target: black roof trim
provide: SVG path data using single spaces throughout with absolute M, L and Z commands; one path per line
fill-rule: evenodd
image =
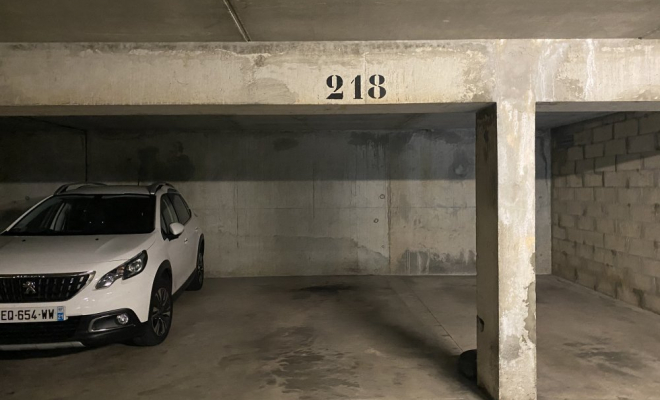
M 155 182 L 147 187 L 148 190 L 151 195 L 154 195 L 158 190 L 164 186 L 167 186 L 174 190 L 176 190 L 172 184 L 165 182 Z

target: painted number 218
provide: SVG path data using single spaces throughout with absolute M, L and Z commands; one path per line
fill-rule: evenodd
M 387 93 L 384 86 L 385 80 L 384 76 L 376 74 L 369 77 L 369 82 L 371 86 L 367 91 L 368 96 L 374 99 L 382 99 Z M 341 100 L 344 98 L 344 94 L 341 89 L 344 82 L 342 77 L 338 75 L 332 75 L 327 78 L 326 83 L 329 88 L 334 91 L 326 98 L 332 100 Z M 362 76 L 358 74 L 351 82 L 354 86 L 354 99 L 363 99 L 362 84 Z

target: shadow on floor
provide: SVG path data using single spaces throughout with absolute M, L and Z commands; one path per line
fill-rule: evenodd
M 81 348 L 68 348 L 66 349 L 36 350 L 7 351 L 0 351 L 0 360 L 20 360 L 40 358 L 52 358 L 71 355 L 88 351 L 93 351 L 93 349 Z
M 432 373 L 443 376 L 443 379 L 451 379 L 464 388 L 480 398 L 486 400 L 490 398 L 477 386 L 476 380 L 470 380 L 460 373 L 458 364 L 459 356 L 455 354 L 449 349 L 443 346 L 430 329 L 419 320 L 407 321 L 402 317 L 394 318 L 396 312 L 388 307 L 392 297 L 398 297 L 393 288 L 389 287 L 380 289 L 381 293 L 374 293 L 372 287 L 362 287 L 358 284 L 330 283 L 323 285 L 318 285 L 299 288 L 294 290 L 294 299 L 308 299 L 312 296 L 319 296 L 327 300 L 334 300 L 336 304 L 342 306 L 342 315 L 360 325 L 365 326 L 377 337 L 387 344 L 390 351 L 402 357 L 415 357 L 425 361 L 423 368 L 429 365 L 434 369 Z M 387 299 L 385 303 L 379 300 L 383 298 Z M 417 322 L 415 325 L 405 322 Z

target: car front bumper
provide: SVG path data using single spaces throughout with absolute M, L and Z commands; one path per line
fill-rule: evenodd
M 92 315 L 73 316 L 64 321 L 51 322 L 11 323 L 0 324 L 0 350 L 26 350 L 51 349 L 73 347 L 93 347 L 115 342 L 127 341 L 139 335 L 146 324 L 141 323 L 136 314 L 131 309 L 121 309 Z M 117 323 L 115 319 L 118 314 L 128 314 L 128 321 L 124 326 Z

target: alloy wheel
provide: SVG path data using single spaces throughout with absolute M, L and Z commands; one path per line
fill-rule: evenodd
M 155 334 L 160 337 L 164 336 L 168 331 L 172 315 L 172 305 L 171 298 L 168 292 L 165 288 L 159 288 L 154 295 L 152 307 L 152 328 Z
M 197 262 L 197 277 L 198 281 L 201 285 L 204 279 L 204 255 L 202 251 L 200 251 L 198 255 Z

